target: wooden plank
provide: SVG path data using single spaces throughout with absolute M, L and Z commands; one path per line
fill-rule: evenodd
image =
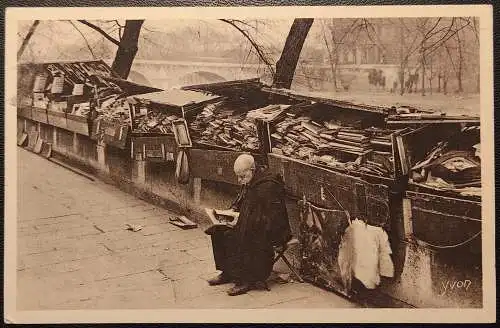
M 389 125 L 399 125 L 420 124 L 449 124 L 466 123 L 470 124 L 470 123 L 479 125 L 480 123 L 479 119 L 441 119 L 443 120 L 435 119 L 422 119 L 420 120 L 416 119 L 414 120 L 397 120 L 387 121 L 388 126 Z

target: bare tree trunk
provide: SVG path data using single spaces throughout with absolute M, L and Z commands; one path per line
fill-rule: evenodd
M 400 69 L 399 75 L 400 87 L 400 95 L 403 95 L 404 93 L 404 88 L 405 90 L 404 84 L 405 80 L 405 76 L 404 72 L 405 68 L 404 64 L 402 62 Z
M 301 63 L 303 64 L 299 64 L 299 65 L 304 76 L 305 81 L 307 85 L 308 91 L 313 91 L 314 89 L 314 87 L 312 83 L 311 82 L 310 75 L 312 75 L 306 68 L 306 63 Z
M 437 92 L 440 93 L 441 91 L 441 78 L 442 76 L 440 71 L 438 74 L 438 87 Z
M 422 76 L 421 89 L 422 96 L 425 96 L 425 57 L 423 49 L 422 50 L 421 64 L 422 66 Z M 418 82 L 417 80 L 416 83 Z
M 429 87 L 430 93 L 432 96 L 433 91 L 432 82 L 434 75 L 433 77 L 433 73 L 432 56 L 429 61 L 429 68 L 430 72 L 429 77 Z
M 273 80 L 273 86 L 277 88 L 284 88 L 289 89 L 291 86 L 297 65 L 303 45 L 314 20 L 313 18 L 296 18 L 291 27 L 288 35 L 280 58 L 276 64 L 276 73 Z
M 404 58 L 404 37 L 403 28 L 404 27 L 400 26 L 400 32 L 399 30 L 400 36 L 400 71 L 399 75 L 400 85 L 400 95 L 404 95 L 404 87 L 405 89 L 404 82 L 405 78 L 404 77 L 404 71 L 406 66 Z
M 332 52 L 334 50 L 330 49 L 326 35 L 326 34 L 323 30 L 323 36 L 326 48 L 327 48 L 328 56 L 331 69 L 333 82 L 334 86 L 334 90 L 335 92 L 337 88 L 336 77 L 336 73 L 338 58 L 337 50 L 335 50 L 335 60 L 334 60 Z
M 456 34 L 457 37 L 458 45 L 459 60 L 458 65 L 457 75 L 458 89 L 458 93 L 462 93 L 463 91 L 462 79 L 463 77 L 463 55 L 462 42 L 459 33 Z
M 126 79 L 128 76 L 136 54 L 138 50 L 138 41 L 142 25 L 145 20 L 127 20 L 125 26 L 122 37 L 119 44 L 112 66 L 113 71 L 115 71 L 121 78 Z
M 19 60 L 24 52 L 24 51 L 30 40 L 40 22 L 39 20 L 35 20 L 31 26 L 27 34 L 23 40 L 23 41 L 20 48 L 17 53 L 17 59 Z
M 338 62 L 338 57 L 336 56 L 335 58 L 334 65 L 332 69 L 332 72 L 334 83 L 335 92 L 337 88 L 337 80 Z

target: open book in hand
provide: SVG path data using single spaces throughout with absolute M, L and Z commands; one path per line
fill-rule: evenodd
M 239 216 L 239 212 L 237 212 L 231 209 L 223 210 L 216 209 L 210 208 L 205 208 L 205 211 L 210 219 L 214 225 L 222 225 L 233 226 L 235 225 L 237 221 Z

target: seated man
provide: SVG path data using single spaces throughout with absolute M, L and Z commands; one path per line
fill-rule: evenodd
M 206 231 L 212 236 L 212 243 L 216 268 L 222 272 L 219 276 L 208 281 L 210 285 L 217 285 L 234 282 L 235 286 L 227 292 L 231 296 L 243 294 L 255 287 L 257 283 L 266 281 L 272 271 L 274 256 L 273 246 L 283 245 L 291 239 L 291 232 L 285 202 L 285 192 L 283 182 L 279 175 L 275 175 L 265 170 L 257 170 L 253 156 L 244 154 L 238 157 L 234 164 L 234 171 L 242 188 L 237 200 L 231 207 L 240 212 L 238 220 L 234 228 L 218 227 Z

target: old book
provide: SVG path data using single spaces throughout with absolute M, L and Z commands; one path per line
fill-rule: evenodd
M 213 225 L 225 225 L 234 226 L 237 222 L 240 213 L 230 209 L 226 210 L 215 209 L 211 208 L 205 208 L 205 212 L 206 212 Z

